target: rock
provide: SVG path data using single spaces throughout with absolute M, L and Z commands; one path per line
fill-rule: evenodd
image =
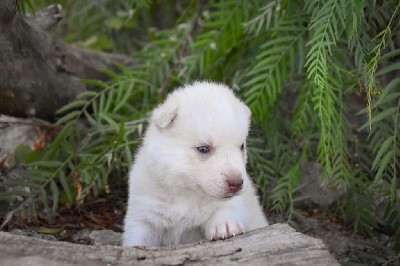
M 225 240 L 211 242 L 203 241 L 194 244 L 163 247 L 137 247 L 105 246 L 93 246 L 60 242 L 52 242 L 45 240 L 3 232 L 0 233 L 0 265 L 93 265 L 176 265 L 230 265 L 234 264 L 247 265 L 339 265 L 335 258 L 329 253 L 321 240 L 310 237 L 297 232 L 287 224 L 276 224 L 267 227 L 249 232 L 243 235 Z
M 77 243 L 84 244 L 89 243 L 91 242 L 90 237 L 91 230 L 87 228 L 85 228 L 75 233 L 72 237 L 72 242 Z
M 99 246 L 112 245 L 116 246 L 121 245 L 122 235 L 121 233 L 118 233 L 111 230 L 97 230 L 99 231 L 94 231 L 90 233 L 89 237 L 93 245 Z
M 16 118 L 4 115 L 0 115 L 0 144 L 1 142 L 0 153 L 7 155 L 13 154 L 17 146 L 21 144 L 27 145 L 29 148 L 37 138 L 37 131 L 35 127 L 30 119 L 24 119 Z
M 298 190 L 300 197 L 304 198 L 296 203 L 299 205 L 304 206 L 309 206 L 310 203 L 315 204 L 321 207 L 327 207 L 335 202 L 343 195 L 344 191 L 331 187 L 323 186 L 322 178 L 323 172 L 322 174 L 323 169 L 321 165 L 315 162 L 303 162 L 301 166 L 301 184 Z

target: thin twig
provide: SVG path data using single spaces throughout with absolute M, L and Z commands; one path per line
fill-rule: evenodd
M 24 125 L 28 125 L 42 127 L 52 129 L 58 129 L 63 127 L 62 125 L 58 125 L 52 124 L 48 122 L 35 118 L 31 121 L 25 121 L 27 120 L 19 121 L 13 121 L 5 119 L 0 119 L 0 124 L 7 124 Z

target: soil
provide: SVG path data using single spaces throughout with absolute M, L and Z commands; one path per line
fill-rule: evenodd
M 368 235 L 354 232 L 351 227 L 336 217 L 331 217 L 329 213 L 325 213 L 317 209 L 313 208 L 308 210 L 301 210 L 304 215 L 301 221 L 289 222 L 297 230 L 309 236 L 322 239 L 328 249 L 342 265 L 400 265 L 400 256 L 395 254 L 393 250 L 388 247 L 394 246 L 394 237 L 382 233 L 376 232 L 372 235 Z M 271 223 L 282 222 L 286 222 L 280 215 L 272 214 L 268 216 Z
M 6 226 L 5 231 L 10 231 L 17 234 L 22 234 L 57 241 L 66 241 L 76 243 L 91 245 L 93 241 L 89 238 L 90 233 L 95 230 L 109 229 L 118 232 L 122 232 L 123 218 L 125 214 L 126 200 L 126 195 L 120 191 L 126 191 L 123 187 L 111 189 L 111 193 L 102 196 L 95 200 L 87 202 L 81 205 L 64 205 L 60 207 L 56 216 L 50 220 L 40 214 L 33 220 L 21 219 L 16 222 L 10 223 Z M 388 247 L 393 245 L 394 239 L 387 235 L 381 233 L 377 233 L 372 236 L 354 233 L 354 231 L 341 221 L 315 208 L 300 210 L 304 215 L 304 219 L 291 224 L 299 231 L 309 236 L 322 239 L 330 251 L 342 265 L 352 265 L 356 264 L 375 265 L 399 265 L 400 258 L 393 253 Z M 285 222 L 281 215 L 272 213 L 268 213 L 268 218 L 271 224 Z

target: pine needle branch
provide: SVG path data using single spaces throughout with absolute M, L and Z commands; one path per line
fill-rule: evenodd
M 371 98 L 372 92 L 375 91 L 375 87 L 376 83 L 375 78 L 376 71 L 378 67 L 378 63 L 383 49 L 385 48 L 387 39 L 391 32 L 391 25 L 393 20 L 397 14 L 397 11 L 400 5 L 400 0 L 394 11 L 386 28 L 377 34 L 374 39 L 381 38 L 380 42 L 371 50 L 369 54 L 373 54 L 373 56 L 367 65 L 367 90 L 368 110 L 369 128 L 371 129 L 372 125 Z

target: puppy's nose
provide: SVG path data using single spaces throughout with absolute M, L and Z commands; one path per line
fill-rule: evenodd
M 227 189 L 229 193 L 233 193 L 238 191 L 242 188 L 243 182 L 243 181 L 242 177 L 240 173 L 235 173 L 233 174 L 224 174 L 225 178 L 226 176 Z
M 243 179 L 239 178 L 241 179 L 233 179 L 227 180 L 228 188 L 229 192 L 231 192 L 231 193 L 239 191 L 242 187 L 243 181 Z

